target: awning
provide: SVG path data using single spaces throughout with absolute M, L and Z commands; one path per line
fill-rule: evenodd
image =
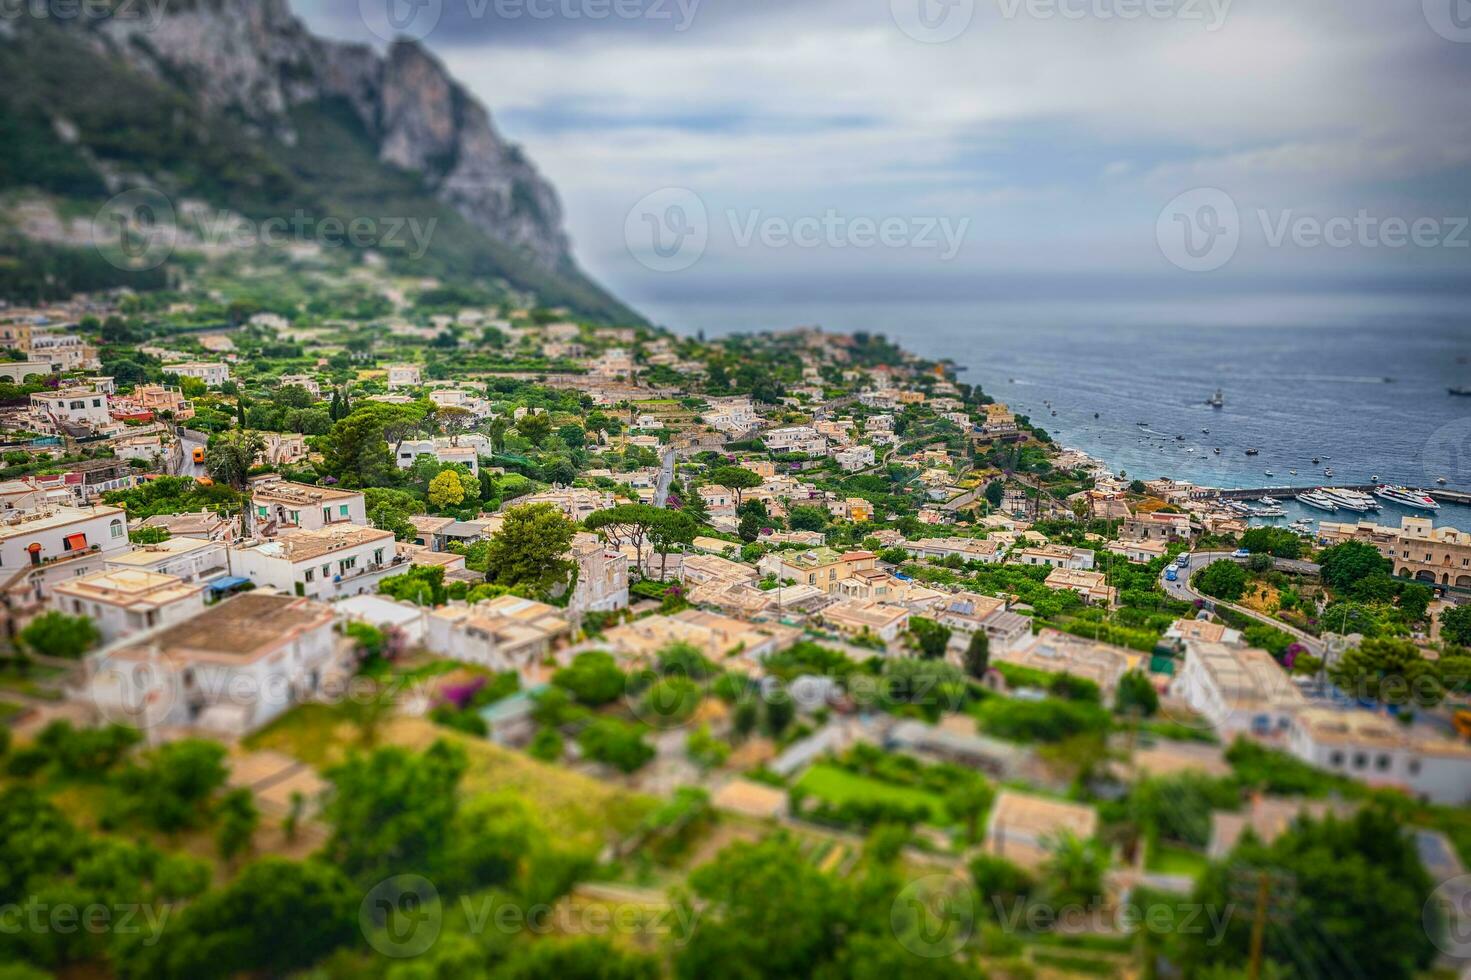
M 235 576 L 226 576 L 212 580 L 207 583 L 210 590 L 217 593 L 224 592 L 249 584 L 250 580 L 247 578 Z
M 66 550 L 80 550 L 87 548 L 87 541 L 85 533 L 77 533 L 66 536 L 64 540 Z

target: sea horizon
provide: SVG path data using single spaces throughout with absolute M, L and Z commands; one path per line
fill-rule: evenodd
M 1296 293 L 1274 291 L 1205 299 L 1084 297 L 855 301 L 789 298 L 647 302 L 642 307 L 657 322 L 681 333 L 717 335 L 817 325 L 833 332 L 880 332 L 919 356 L 955 361 L 960 376 L 1048 431 L 1060 444 L 1088 453 L 1120 472 L 1146 479 L 1166 476 L 1224 489 L 1386 483 L 1471 491 L 1471 399 L 1450 396 L 1449 387 L 1471 384 L 1471 319 L 1463 298 L 1451 292 Z M 1288 519 L 1357 521 L 1364 516 L 1341 511 L 1335 516 L 1290 503 Z M 1471 530 L 1471 507 L 1445 505 L 1435 521 Z M 1378 520 L 1394 523 L 1410 511 L 1387 504 Z M 1218 388 L 1226 403 L 1217 410 L 1206 403 Z

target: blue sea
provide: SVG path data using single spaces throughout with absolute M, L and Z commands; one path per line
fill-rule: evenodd
M 759 290 L 735 301 L 644 302 L 652 319 L 683 333 L 723 334 L 815 324 L 831 331 L 879 331 L 921 356 L 950 358 L 962 367 L 961 377 L 1031 418 L 1064 444 L 1087 452 L 1136 478 L 1167 476 L 1225 488 L 1391 483 L 1471 490 L 1471 398 L 1451 397 L 1449 386 L 1471 386 L 1471 304 L 1464 295 L 1389 293 L 1287 293 L 1150 300 L 1045 298 L 933 301 L 759 300 Z M 1471 529 L 1471 507 L 1444 506 L 1436 522 Z M 1290 504 L 1290 518 L 1357 520 L 1345 511 L 1336 517 Z M 1395 523 L 1408 511 L 1386 503 L 1380 522 Z M 1205 403 L 1218 388 L 1226 400 L 1221 410 Z

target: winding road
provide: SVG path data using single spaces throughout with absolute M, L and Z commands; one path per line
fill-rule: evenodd
M 1161 575 L 1161 586 L 1169 597 L 1184 601 L 1201 601 L 1210 605 L 1223 607 L 1288 634 L 1315 656 L 1322 657 L 1326 649 L 1324 641 L 1299 629 L 1258 611 L 1235 603 L 1207 596 L 1194 589 L 1189 580 L 1197 572 L 1219 561 L 1234 561 L 1245 565 L 1247 558 L 1238 558 L 1233 552 L 1192 552 L 1190 567 L 1172 583 L 1165 578 L 1168 568 Z M 1319 575 L 1320 567 L 1312 562 L 1280 558 L 1273 560 L 1275 569 L 1283 572 L 1312 575 Z

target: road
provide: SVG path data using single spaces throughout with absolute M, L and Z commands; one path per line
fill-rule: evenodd
M 1172 583 L 1161 574 L 1161 585 L 1169 597 L 1184 601 L 1201 601 L 1226 608 L 1288 634 L 1315 656 L 1323 657 L 1326 647 L 1322 640 L 1260 612 L 1231 602 L 1210 597 L 1196 591 L 1188 580 L 1199 571 L 1218 561 L 1235 561 L 1244 565 L 1247 559 L 1235 557 L 1232 552 L 1202 552 L 1191 554 L 1191 563 L 1185 574 Z M 1306 561 L 1274 558 L 1274 566 L 1277 570 L 1290 573 L 1317 575 L 1320 570 L 1318 565 Z
M 662 460 L 661 471 L 657 482 L 654 503 L 655 507 L 662 508 L 666 505 L 672 484 L 674 474 L 676 454 L 673 448 L 666 450 Z
M 170 475 L 198 477 L 205 475 L 204 465 L 193 462 L 193 453 L 196 448 L 204 449 L 208 441 L 199 439 L 197 435 L 180 426 L 175 429 L 178 439 L 176 451 L 170 455 L 167 465 Z

